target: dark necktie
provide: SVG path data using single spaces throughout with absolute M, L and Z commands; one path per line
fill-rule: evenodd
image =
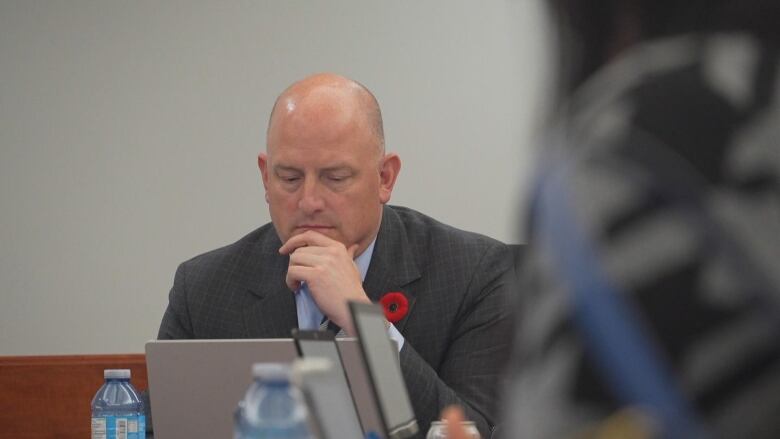
M 345 335 L 339 326 L 334 323 L 327 318 L 327 316 L 323 316 L 323 318 L 320 324 L 320 331 L 327 330 L 332 331 L 334 335 L 339 336 L 343 336 Z

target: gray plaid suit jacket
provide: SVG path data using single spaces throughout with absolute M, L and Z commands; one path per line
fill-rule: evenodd
M 488 438 L 496 420 L 499 379 L 508 357 L 512 327 L 510 293 L 514 291 L 514 270 L 509 249 L 502 243 L 478 234 L 461 231 L 407 208 L 385 205 L 379 233 L 364 284 L 368 296 L 375 302 L 386 292 L 402 291 L 409 300 L 410 308 L 405 318 L 395 324 L 406 340 L 400 354 L 402 369 L 422 435 L 444 407 L 456 403 L 464 406 L 468 417 L 475 421 L 484 438 Z M 297 327 L 297 313 L 293 295 L 284 283 L 289 258 L 278 253 L 281 243 L 272 225 L 266 224 L 233 244 L 201 255 L 183 263 L 178 268 L 158 335 L 159 339 L 289 338 L 291 329 Z

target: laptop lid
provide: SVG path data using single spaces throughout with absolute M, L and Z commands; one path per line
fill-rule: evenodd
M 379 413 L 377 403 L 371 390 L 367 372 L 361 365 L 360 353 L 355 342 L 348 345 L 337 343 L 332 332 L 328 331 L 315 331 L 293 330 L 293 335 L 298 353 L 301 358 L 325 358 L 330 361 L 333 371 L 327 374 L 334 375 L 328 379 L 313 379 L 313 383 L 323 383 L 327 381 L 332 386 L 331 393 L 345 393 L 349 399 L 347 406 L 337 408 L 346 411 L 335 419 L 325 419 L 320 423 L 336 422 L 347 425 L 339 425 L 338 428 L 349 428 L 356 423 L 363 433 L 373 432 L 375 436 L 382 438 L 386 437 Z M 325 418 L 331 417 L 333 408 L 326 405 L 322 411 L 327 412 Z M 344 366 L 345 360 L 350 363 L 352 369 L 351 374 L 346 372 Z M 314 375 L 321 376 L 325 373 L 316 373 Z M 352 437 L 352 435 L 341 437 Z
M 354 302 L 349 302 L 349 307 L 356 331 L 364 365 L 369 375 L 370 383 L 379 406 L 380 417 L 384 424 L 389 439 L 404 439 L 414 436 L 419 430 L 407 391 L 397 352 L 397 347 L 388 336 L 384 313 L 380 305 Z
M 293 339 L 246 339 L 242 340 L 155 340 L 145 343 L 150 402 L 155 439 L 164 439 L 186 437 L 233 437 L 233 413 L 252 381 L 251 366 L 258 362 L 291 362 L 298 357 Z M 367 383 L 368 378 L 360 359 L 359 348 L 353 338 L 338 341 L 349 381 Z M 371 394 L 365 389 L 366 384 L 362 384 L 363 390 L 354 395 L 357 404 L 367 404 L 364 398 L 371 398 Z

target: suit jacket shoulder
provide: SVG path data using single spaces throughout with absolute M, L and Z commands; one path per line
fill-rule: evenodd
M 247 271 L 255 269 L 253 261 L 257 259 L 266 253 L 271 253 L 282 246 L 271 222 L 254 230 L 235 242 L 196 256 L 182 263 L 189 273 L 196 277 L 211 278 L 228 268 L 235 274 L 243 274 Z
M 410 282 L 419 278 L 444 286 L 457 287 L 459 294 L 465 291 L 476 271 L 480 270 L 485 257 L 498 261 L 498 266 L 490 269 L 505 272 L 511 264 L 512 257 L 507 246 L 499 241 L 480 234 L 461 230 L 438 221 L 417 211 L 405 207 L 387 206 L 384 211 L 382 223 L 369 270 L 368 281 L 374 270 L 393 270 L 399 283 Z M 369 291 L 369 296 L 373 299 L 379 299 L 373 296 Z
M 385 214 L 394 213 L 404 228 L 408 242 L 418 255 L 426 255 L 439 256 L 445 252 L 457 252 L 459 257 L 492 248 L 506 249 L 505 244 L 484 235 L 459 229 L 441 222 L 428 216 L 409 208 L 396 206 L 390 206 L 385 209 Z M 418 257 L 419 263 L 434 262 L 436 258 L 432 259 Z M 392 220 L 382 224 L 388 226 L 391 230 L 395 228 Z
M 284 282 L 288 258 L 277 253 L 281 243 L 271 223 L 253 231 L 234 243 L 202 254 L 182 263 L 177 270 L 169 298 L 169 303 L 158 334 L 158 338 L 260 338 L 289 336 L 290 327 L 295 327 L 297 323 L 293 297 Z M 267 305 L 261 308 L 260 303 Z

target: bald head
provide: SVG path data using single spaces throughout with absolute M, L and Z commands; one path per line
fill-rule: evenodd
M 319 136 L 323 141 L 334 140 L 322 137 L 337 136 L 347 129 L 365 130 L 371 136 L 371 146 L 375 147 L 380 156 L 384 154 L 384 137 L 381 111 L 374 95 L 364 85 L 345 77 L 328 73 L 323 73 L 310 76 L 293 84 L 281 93 L 274 104 L 269 121 L 267 132 L 267 146 L 270 150 L 274 144 L 274 138 L 284 134 L 283 132 L 293 130 L 299 135 Z

